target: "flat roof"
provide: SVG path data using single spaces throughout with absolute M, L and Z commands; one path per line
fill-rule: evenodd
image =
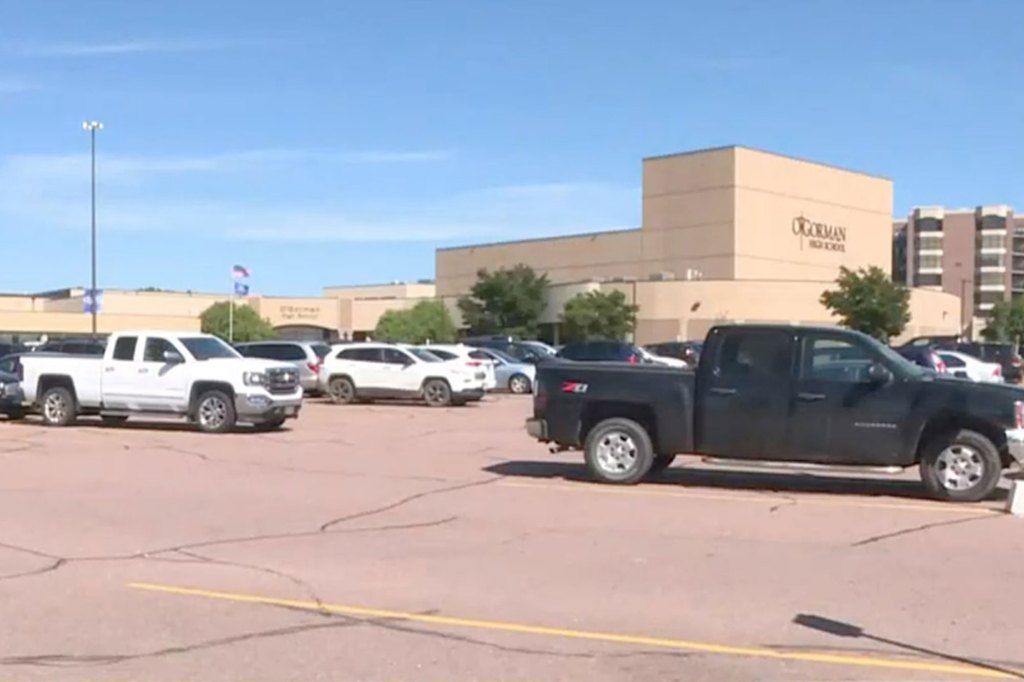
M 656 160 L 707 153 L 736 149 L 740 149 L 815 165 L 854 174 L 880 179 L 892 182 L 892 178 L 874 173 L 870 173 L 859 170 L 819 161 L 745 145 L 739 145 L 733 144 L 659 155 L 644 157 L 641 161 Z
M 533 242 L 542 242 L 563 239 L 579 238 L 631 232 L 639 232 L 643 228 L 638 227 L 634 228 L 620 228 L 562 235 L 556 235 L 515 240 L 508 240 L 437 248 L 436 251 L 462 250 L 466 249 L 492 247 Z

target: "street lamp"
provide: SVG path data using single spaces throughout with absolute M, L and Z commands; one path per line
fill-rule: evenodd
M 90 291 L 91 307 L 91 323 L 92 335 L 95 339 L 97 333 L 97 308 L 96 253 L 96 132 L 104 127 L 100 121 L 84 121 L 82 129 L 90 133 L 91 149 L 91 287 Z

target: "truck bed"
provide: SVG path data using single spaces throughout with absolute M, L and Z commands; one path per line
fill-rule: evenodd
M 26 402 L 34 403 L 38 398 L 39 379 L 44 376 L 59 376 L 68 377 L 73 381 L 78 402 L 84 407 L 99 407 L 101 403 L 101 392 L 103 369 L 103 358 L 99 356 L 74 355 L 60 356 L 44 355 L 37 357 L 27 354 L 21 358 L 24 375 L 22 383 Z
M 609 416 L 630 417 L 647 427 L 659 453 L 671 454 L 693 452 L 694 398 L 696 377 L 693 371 L 657 365 L 639 365 L 622 363 L 549 360 L 537 366 L 537 389 L 534 402 L 534 417 L 545 419 L 547 431 L 543 439 L 564 447 L 580 447 L 589 427 Z

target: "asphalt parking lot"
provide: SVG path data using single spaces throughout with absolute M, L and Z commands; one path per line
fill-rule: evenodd
M 282 432 L 203 435 L 174 424 L 55 428 L 0 422 L 0 678 L 14 680 L 448 680 L 933 680 L 1024 677 L 1024 520 L 1004 515 L 999 499 L 979 505 L 951 505 L 925 500 L 915 478 L 812 477 L 710 468 L 685 459 L 657 481 L 626 488 L 588 484 L 578 454 L 551 455 L 522 432 L 531 399 L 504 395 L 467 408 L 434 409 L 409 405 L 334 406 L 310 400 L 301 417 Z

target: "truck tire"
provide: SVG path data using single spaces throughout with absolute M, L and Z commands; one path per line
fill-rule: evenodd
M 350 404 L 356 400 L 356 391 L 353 381 L 347 377 L 342 376 L 331 378 L 328 384 L 327 394 L 332 403 L 339 404 Z
M 651 439 L 644 427 L 632 420 L 624 418 L 610 418 L 596 424 L 588 433 L 584 446 L 584 453 L 586 465 L 592 476 L 603 483 L 622 484 L 635 484 L 642 480 L 650 470 L 655 460 Z
M 669 468 L 676 458 L 676 455 L 672 454 L 673 455 L 656 455 L 653 460 L 652 465 L 648 473 L 649 476 L 653 476 L 662 473 Z
M 965 429 L 937 435 L 924 445 L 920 463 L 920 476 L 930 495 L 935 499 L 958 502 L 976 502 L 988 498 L 997 486 L 1002 473 L 1002 461 L 998 450 L 992 441 L 980 433 Z
M 237 419 L 233 401 L 231 397 L 223 391 L 214 389 L 203 392 L 197 399 L 194 414 L 195 421 L 199 430 L 205 433 L 223 433 L 231 431 L 235 426 Z
M 47 426 L 68 426 L 75 422 L 77 415 L 77 407 L 75 399 L 70 390 L 60 386 L 56 386 L 45 391 L 40 401 L 42 420 Z
M 435 407 L 442 407 L 449 406 L 452 402 L 451 390 L 449 384 L 445 381 L 441 379 L 430 379 L 423 384 L 423 396 L 428 406 Z

